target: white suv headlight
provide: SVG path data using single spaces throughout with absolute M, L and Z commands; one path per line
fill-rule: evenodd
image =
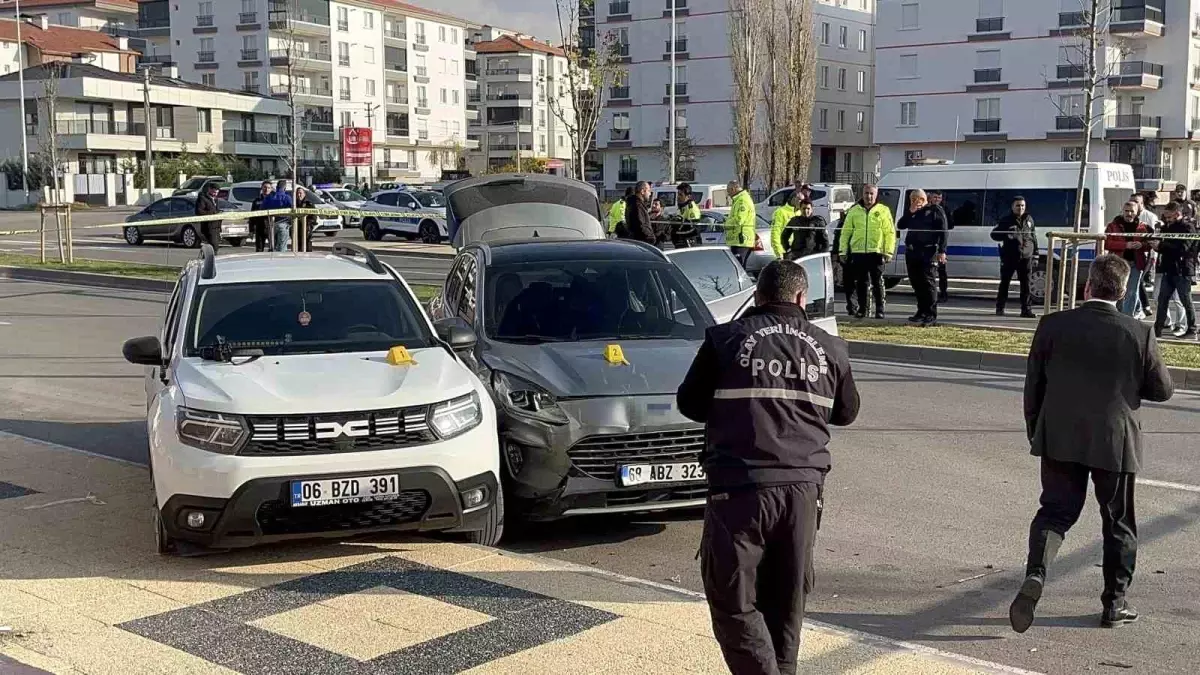
M 208 412 L 179 407 L 177 411 L 177 431 L 180 441 L 187 445 L 218 454 L 235 455 L 245 443 L 249 436 L 246 425 L 240 416 Z
M 478 425 L 482 419 L 482 412 L 478 396 L 474 392 L 469 395 L 453 399 L 431 406 L 428 416 L 429 426 L 433 429 L 440 439 L 445 440 L 464 433 Z

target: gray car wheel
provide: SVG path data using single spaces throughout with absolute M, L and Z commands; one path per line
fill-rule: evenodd
M 129 225 L 124 228 L 124 240 L 130 245 L 141 245 L 144 239 L 139 227 L 133 225 Z
M 180 234 L 180 241 L 186 248 L 196 248 L 199 244 L 199 238 L 195 229 L 190 225 L 185 225 Z
M 436 244 L 441 242 L 441 235 L 438 226 L 432 221 L 426 220 L 420 224 L 418 232 L 422 242 L 428 244 Z

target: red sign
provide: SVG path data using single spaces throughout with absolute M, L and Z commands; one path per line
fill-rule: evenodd
M 371 166 L 373 157 L 372 128 L 348 127 L 342 127 L 342 166 Z

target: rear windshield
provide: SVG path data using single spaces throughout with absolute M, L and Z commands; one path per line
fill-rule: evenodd
M 232 190 L 232 195 L 237 201 L 251 203 L 261 194 L 261 187 L 234 187 Z
M 721 208 L 729 206 L 729 200 L 726 188 L 712 189 L 712 198 L 711 208 Z
M 217 345 L 222 340 L 233 348 L 262 349 L 267 355 L 375 351 L 385 351 L 400 344 L 408 348 L 428 347 L 434 343 L 419 309 L 399 284 L 393 281 L 318 281 L 214 285 L 201 287 L 192 316 L 187 345 L 189 356 L 197 356 L 201 348 Z
M 495 266 L 489 269 L 485 291 L 485 332 L 492 339 L 508 342 L 530 343 L 612 339 L 658 339 L 663 338 L 701 340 L 711 319 L 696 292 L 678 269 L 670 264 L 648 264 L 622 261 L 554 261 Z
M 356 193 L 349 190 L 341 189 L 343 190 L 328 190 L 327 193 L 332 199 L 344 202 L 355 201 L 365 201 L 364 197 Z
M 852 203 L 856 201 L 855 195 L 851 189 L 847 188 L 836 188 L 834 191 L 834 195 L 832 201 L 836 203 Z
M 455 216 L 461 221 L 487 209 L 506 205 L 527 203 L 561 205 L 581 211 L 597 220 L 601 220 L 598 201 L 595 193 L 585 189 L 549 182 L 514 179 L 495 182 L 453 192 L 450 198 L 450 206 Z

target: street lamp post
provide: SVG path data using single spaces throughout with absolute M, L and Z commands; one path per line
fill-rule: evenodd
M 673 185 L 676 180 L 676 131 L 675 127 L 676 107 L 676 53 L 677 41 L 676 6 L 677 0 L 670 0 L 671 4 L 670 25 L 670 88 L 668 129 L 669 157 L 668 182 Z
M 146 172 L 146 185 L 151 196 L 155 189 L 155 181 L 153 151 L 153 140 L 154 130 L 152 126 L 151 91 L 151 64 L 143 64 L 139 66 L 143 71 L 144 97 Z
M 22 182 L 26 203 L 28 203 L 29 192 L 28 179 L 29 168 L 28 163 L 27 117 L 24 78 L 24 47 L 21 35 L 21 27 L 22 17 L 20 9 L 20 0 L 15 0 L 15 9 L 16 43 L 17 41 L 19 93 L 21 113 L 21 128 L 22 158 L 23 167 Z M 48 124 L 53 124 L 54 120 L 49 120 Z

